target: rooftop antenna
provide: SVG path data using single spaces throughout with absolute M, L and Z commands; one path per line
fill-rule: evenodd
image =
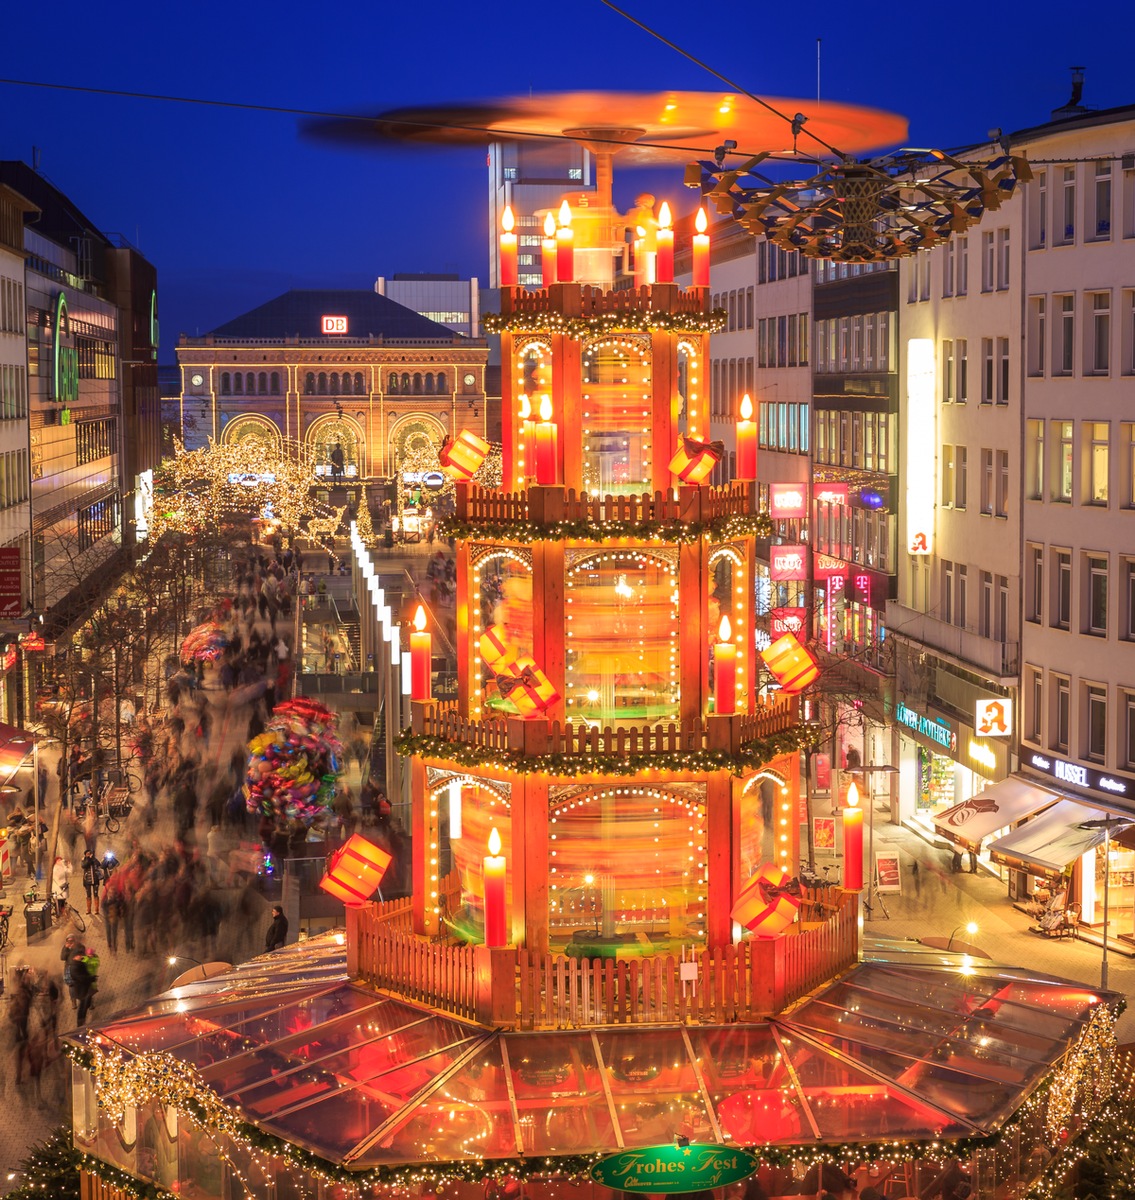
M 822 38 L 816 38 L 816 93 L 817 103 L 820 103 L 821 93 L 821 52 Z
M 41 157 L 41 149 L 37 146 L 33 146 L 32 151 L 32 167 L 35 172 L 39 174 Z

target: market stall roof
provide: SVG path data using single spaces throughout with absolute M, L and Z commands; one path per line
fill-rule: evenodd
M 0 723 L 0 771 L 14 772 L 32 753 L 37 738 L 34 733 L 12 725 Z
M 1038 816 L 991 843 L 988 850 L 995 861 L 1027 867 L 1046 874 L 1059 873 L 1089 850 L 1101 845 L 1105 839 L 1104 827 L 1083 828 L 1086 822 L 1106 817 L 1105 813 L 1070 800 L 1061 800 Z
M 1060 799 L 1059 795 L 1022 778 L 1013 776 L 987 787 L 980 793 L 934 817 L 935 830 L 947 840 L 963 846 L 977 848 L 985 838 L 1036 813 Z
M 785 1016 L 762 1023 L 725 1026 L 625 1026 L 533 1032 L 503 1032 L 478 1026 L 347 981 L 343 946 L 322 937 L 157 998 L 144 1008 L 73 1036 L 79 1043 L 116 1047 L 130 1056 L 163 1053 L 197 1070 L 201 1083 L 255 1126 L 332 1160 L 361 1168 L 420 1162 L 446 1163 L 604 1152 L 671 1141 L 675 1134 L 722 1144 L 778 1145 L 956 1138 L 995 1131 L 1072 1045 L 1105 995 L 1058 978 L 945 955 L 935 964 L 911 964 L 901 952 L 888 959 L 882 950 Z

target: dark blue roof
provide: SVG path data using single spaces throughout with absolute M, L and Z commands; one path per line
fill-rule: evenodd
M 316 338 L 324 336 L 321 322 L 322 316 L 345 316 L 347 320 L 346 338 L 384 337 L 388 340 L 417 339 L 443 339 L 449 342 L 461 335 L 376 292 L 358 289 L 293 289 L 211 330 L 211 336 L 238 339 Z M 328 334 L 328 341 L 334 341 L 337 335 Z

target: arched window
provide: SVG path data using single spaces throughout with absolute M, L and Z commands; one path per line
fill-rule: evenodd
M 243 394 L 243 376 L 240 372 L 234 373 L 234 390 L 236 394 Z
M 434 374 L 431 372 L 427 372 L 424 377 L 424 390 L 426 394 L 433 394 L 434 390 Z
M 421 373 L 415 373 L 413 379 L 413 392 L 416 396 L 422 394 L 423 388 L 423 381 Z
M 392 394 L 398 393 L 399 387 L 399 377 L 396 371 L 389 374 L 388 385 L 388 392 Z
M 280 377 L 279 372 L 272 372 L 270 379 L 270 393 L 277 396 L 280 392 Z
M 255 373 L 249 372 L 246 378 L 246 394 L 250 395 L 255 394 Z
M 320 372 L 318 378 L 318 394 L 323 395 L 327 395 L 327 376 L 325 372 Z
M 265 372 L 260 372 L 258 379 L 258 394 L 266 394 L 268 390 L 267 373 Z
M 231 394 L 231 377 L 229 372 L 223 372 L 221 376 L 221 395 L 227 395 Z
M 446 381 L 446 375 L 443 371 L 437 374 L 437 392 L 443 394 L 449 391 Z
M 356 395 L 363 395 L 365 390 L 364 377 L 363 372 L 356 372 L 354 376 L 354 390 Z
M 305 379 L 305 394 L 310 395 L 315 394 L 316 388 L 316 378 L 314 372 L 307 372 Z
M 336 395 L 340 394 L 340 385 L 339 374 L 336 372 L 332 372 L 330 376 L 330 394 Z
M 404 372 L 401 377 L 401 384 L 400 391 L 404 394 L 409 394 L 411 391 L 411 379 L 409 373 Z

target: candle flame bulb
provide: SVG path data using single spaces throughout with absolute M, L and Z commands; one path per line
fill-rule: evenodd
M 669 228 L 672 223 L 672 215 L 668 202 L 664 200 L 661 205 L 659 212 L 658 220 L 660 228 Z
M 519 415 L 521 419 L 528 419 L 531 415 L 531 405 L 528 397 L 526 393 L 520 393 L 519 402 Z
M 555 237 L 556 223 L 552 213 L 549 211 L 546 215 L 543 227 L 545 236 L 549 238 Z
M 853 808 L 857 807 L 859 803 L 859 792 L 856 784 L 853 780 L 849 786 L 847 794 L 847 806 Z
M 571 210 L 566 198 L 561 205 L 558 214 L 558 222 L 561 227 L 570 227 L 572 220 Z
M 539 415 L 542 421 L 546 422 L 551 420 L 553 412 L 550 395 L 546 394 L 541 398 Z
M 639 224 L 636 228 L 636 233 L 638 238 L 644 238 L 646 235 L 646 231 L 644 227 Z
M 423 605 L 419 604 L 415 613 L 413 620 L 413 627 L 420 632 L 426 628 L 427 620 Z
M 496 827 L 492 827 L 487 844 L 489 852 L 492 856 L 499 856 L 502 845 L 501 839 Z
M 752 400 L 749 394 L 745 393 L 742 398 L 740 405 L 740 417 L 744 420 L 751 420 L 754 412 Z
M 703 234 L 707 231 L 708 223 L 704 208 L 699 207 L 695 220 L 695 228 L 698 233 Z
M 506 205 L 502 215 L 501 225 L 505 232 L 511 232 L 514 227 L 514 216 L 510 206 Z
M 723 643 L 731 642 L 732 636 L 731 624 L 727 615 L 723 615 L 719 627 L 719 640 Z

